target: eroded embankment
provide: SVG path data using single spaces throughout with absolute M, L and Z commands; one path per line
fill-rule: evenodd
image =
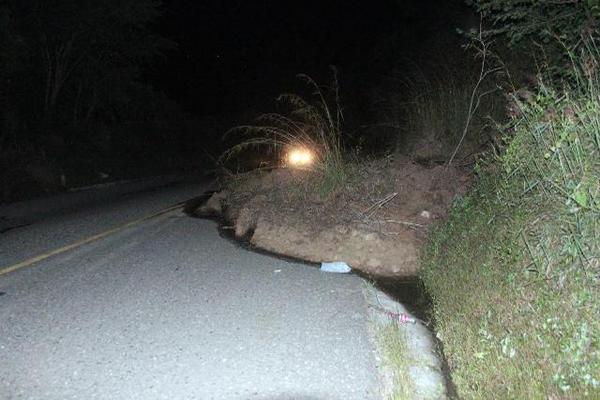
M 405 158 L 389 158 L 360 165 L 353 170 L 345 185 L 325 195 L 319 194 L 317 177 L 306 171 L 279 169 L 268 172 L 255 172 L 229 180 L 221 191 L 215 193 L 203 204 L 193 210 L 197 216 L 219 216 L 237 237 L 247 239 L 253 246 L 272 252 L 312 262 L 344 261 L 354 269 L 370 276 L 385 277 L 415 277 L 419 269 L 418 256 L 428 226 L 446 215 L 454 197 L 465 192 L 470 179 L 466 172 L 457 168 L 447 168 L 442 166 L 426 167 Z

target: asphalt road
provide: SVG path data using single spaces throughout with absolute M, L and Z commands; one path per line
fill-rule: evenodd
M 355 276 L 322 273 L 318 269 L 250 252 L 220 237 L 213 222 L 188 217 L 179 210 L 173 210 L 0 276 L 0 399 L 311 399 L 379 399 L 376 357 L 367 327 L 368 321 L 362 281 Z M 137 189 L 111 188 L 0 207 L 0 215 L 6 227 L 0 235 L 0 269 L 96 235 L 198 195 L 204 188 L 199 184 L 184 183 L 179 185 Z

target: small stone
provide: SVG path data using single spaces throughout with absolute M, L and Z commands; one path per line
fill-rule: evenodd
M 363 238 L 366 241 L 372 241 L 376 240 L 378 235 L 375 233 L 368 233 L 364 235 Z
M 420 213 L 420 216 L 424 218 L 429 219 L 431 218 L 431 213 L 429 211 L 425 210 Z

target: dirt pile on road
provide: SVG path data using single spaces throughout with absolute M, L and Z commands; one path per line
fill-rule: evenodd
M 323 183 L 316 174 L 307 171 L 279 169 L 268 172 L 257 171 L 236 177 L 230 180 L 203 205 L 196 210 L 197 215 L 221 215 L 234 231 L 236 237 L 247 239 L 255 246 L 272 252 L 315 262 L 344 261 L 353 268 L 370 275 L 401 277 L 414 276 L 418 271 L 418 252 L 428 226 L 440 218 L 444 218 L 455 196 L 464 194 L 470 182 L 469 174 L 460 168 L 439 166 L 430 167 L 418 164 L 409 159 L 395 156 L 353 166 L 343 185 L 323 195 Z

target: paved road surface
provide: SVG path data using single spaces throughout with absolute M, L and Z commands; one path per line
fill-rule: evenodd
M 213 222 L 193 219 L 176 210 L 0 277 L 0 399 L 270 399 L 378 399 L 378 380 L 374 350 L 367 331 L 367 315 L 361 280 L 354 276 L 325 274 L 312 267 L 286 262 L 247 251 L 220 237 Z M 188 183 L 148 190 L 107 189 L 47 199 L 46 212 L 41 201 L 0 208 L 0 215 L 8 225 L 21 221 L 29 225 L 0 233 L 0 268 L 85 238 L 195 196 L 202 192 L 202 185 Z

